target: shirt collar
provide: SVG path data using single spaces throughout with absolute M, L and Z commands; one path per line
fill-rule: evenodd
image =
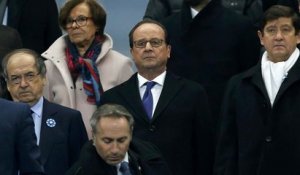
M 165 71 L 158 76 L 152 80 L 150 80 L 156 82 L 156 84 L 163 86 L 166 75 L 166 71 Z M 150 81 L 143 77 L 138 73 L 137 77 L 138 79 L 139 87 L 141 88 L 146 82 Z
M 191 15 L 193 19 L 197 16 L 199 12 L 203 10 L 207 5 L 209 2 L 210 4 L 211 0 L 209 0 L 208 3 L 200 10 L 199 11 L 192 7 L 190 7 Z
M 122 162 L 128 162 L 129 164 L 129 159 L 128 152 L 126 152 L 124 159 L 119 163 L 116 165 L 118 171 L 119 170 Z
M 32 105 L 31 110 L 39 117 L 43 116 L 42 115 L 43 106 L 43 102 L 44 100 L 42 96 L 37 103 L 33 106 Z
M 196 18 L 194 17 L 197 16 L 197 14 L 200 12 L 195 9 L 191 7 L 190 7 L 192 18 Z

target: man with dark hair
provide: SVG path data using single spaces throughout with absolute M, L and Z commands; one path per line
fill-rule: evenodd
M 34 127 L 37 138 L 37 143 L 41 150 L 41 159 L 47 175 L 63 175 L 78 158 L 80 150 L 84 143 L 88 140 L 86 130 L 84 126 L 80 112 L 48 101 L 42 96 L 44 86 L 46 82 L 46 68 L 43 60 L 35 51 L 27 49 L 18 49 L 7 54 L 2 63 L 5 78 L 7 82 L 7 87 L 14 101 L 26 103 L 30 105 L 35 126 Z
M 223 103 L 221 115 L 221 120 L 216 154 L 215 175 L 252 175 L 256 174 L 269 175 L 296 175 L 300 174 L 299 162 L 300 156 L 300 117 L 300 112 L 299 108 L 300 104 L 300 54 L 297 45 L 300 41 L 300 36 L 299 32 L 300 26 L 299 16 L 290 8 L 285 6 L 275 5 L 270 8 L 265 12 L 262 23 L 258 34 L 261 43 L 264 47 L 266 51 L 263 53 L 261 61 L 257 65 L 243 73 L 235 76 L 229 82 Z
M 173 175 L 210 175 L 212 170 L 213 150 L 213 141 L 212 128 L 209 108 L 206 94 L 202 86 L 197 83 L 172 74 L 166 67 L 167 62 L 170 56 L 171 48 L 169 44 L 167 32 L 164 27 L 156 21 L 150 20 L 143 20 L 135 25 L 129 34 L 130 50 L 138 71 L 128 80 L 122 84 L 105 92 L 102 97 L 102 103 L 116 103 L 125 106 L 133 116 L 136 122 L 133 135 L 137 137 L 153 143 L 160 149 L 168 164 Z
M 68 171 L 67 175 L 114 175 L 118 174 L 127 175 L 170 175 L 167 165 L 163 160 L 158 150 L 150 143 L 145 142 L 132 138 L 132 133 L 134 126 L 134 120 L 132 116 L 123 106 L 112 104 L 105 104 L 98 108 L 94 113 L 90 120 L 93 136 L 93 140 L 87 143 L 82 150 L 80 158 L 74 166 Z

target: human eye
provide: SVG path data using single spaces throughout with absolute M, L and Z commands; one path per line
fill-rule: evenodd
M 11 76 L 10 79 L 11 82 L 15 84 L 18 84 L 20 82 L 21 78 L 20 76 Z
M 127 137 L 123 137 L 119 139 L 116 141 L 119 143 L 124 143 L 127 139 Z
M 105 144 L 108 144 L 112 143 L 113 140 L 108 138 L 104 138 L 103 141 Z
M 267 34 L 273 35 L 277 33 L 277 30 L 273 27 L 268 28 L 266 29 L 266 33 L 269 33 Z
M 147 42 L 146 40 L 139 40 L 135 42 L 136 46 L 137 47 L 141 48 L 145 47 L 145 46 Z
M 79 16 L 76 18 L 76 22 L 79 23 L 84 23 L 86 21 L 87 17 L 83 16 Z
M 35 74 L 31 72 L 26 74 L 25 75 L 25 79 L 30 81 L 34 79 L 35 75 Z
M 283 27 L 282 29 L 282 33 L 285 34 L 289 34 L 292 30 L 292 28 L 290 27 Z
M 162 42 L 162 40 L 158 39 L 154 38 L 156 39 L 151 39 L 150 42 L 151 46 L 156 47 L 157 47 L 161 46 Z
M 69 18 L 66 20 L 66 24 L 69 25 L 71 25 L 73 23 L 73 19 Z

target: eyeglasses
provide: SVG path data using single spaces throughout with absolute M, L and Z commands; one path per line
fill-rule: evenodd
M 81 27 L 86 25 L 87 24 L 87 20 L 92 18 L 93 17 L 79 16 L 74 19 L 68 18 L 66 22 L 66 27 L 67 29 L 72 28 L 74 22 L 75 22 L 77 26 Z
M 163 44 L 164 40 L 155 38 L 148 40 L 143 40 L 145 39 L 134 41 L 133 43 L 136 48 L 145 48 L 148 42 L 149 42 L 152 47 L 159 47 Z
M 8 79 L 10 83 L 15 84 L 13 85 L 17 85 L 20 84 L 24 76 L 24 81 L 26 82 L 30 82 L 34 80 L 35 80 L 35 78 L 41 73 L 37 73 L 29 72 L 23 75 L 14 75 L 12 76 Z

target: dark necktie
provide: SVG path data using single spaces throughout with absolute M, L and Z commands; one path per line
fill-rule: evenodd
M 146 89 L 142 100 L 143 102 L 144 107 L 146 112 L 149 119 L 151 120 L 152 116 L 153 104 L 153 97 L 151 91 L 152 88 L 156 83 L 152 81 L 150 81 L 145 83 L 146 85 Z
M 122 174 L 123 175 L 132 175 L 130 171 L 129 164 L 129 163 L 124 161 L 124 162 L 121 163 L 120 167 L 120 171 Z

